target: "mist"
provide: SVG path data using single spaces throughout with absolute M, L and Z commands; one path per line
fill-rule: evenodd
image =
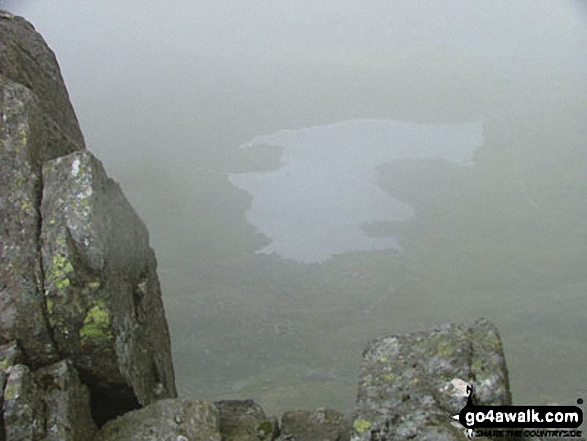
M 0 7 L 29 19 L 55 52 L 89 149 L 101 159 L 147 225 L 157 255 L 180 395 L 192 399 L 256 398 L 271 414 L 298 407 L 330 406 L 344 410 L 352 409 L 361 354 L 366 342 L 380 335 L 418 330 L 449 321 L 468 322 L 485 315 L 501 329 L 515 403 L 572 403 L 585 392 L 587 301 L 587 156 L 585 151 L 587 102 L 587 6 L 580 0 L 484 0 L 435 2 L 269 1 L 139 1 L 5 0 Z

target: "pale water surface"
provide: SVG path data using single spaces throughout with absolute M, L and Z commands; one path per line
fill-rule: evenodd
M 406 220 L 414 216 L 413 208 L 406 203 L 391 197 L 378 186 L 376 166 L 398 159 L 420 159 L 443 158 L 461 165 L 469 165 L 472 161 L 473 153 L 482 143 L 482 123 L 459 124 L 423 124 L 386 120 L 362 119 L 345 121 L 329 125 L 292 130 L 284 130 L 268 135 L 259 136 L 239 147 L 244 149 L 262 145 L 274 146 L 281 149 L 280 166 L 277 170 L 230 175 L 230 181 L 253 196 L 252 206 L 246 213 L 247 220 L 271 240 L 271 244 L 257 251 L 263 253 L 276 252 L 279 256 L 305 262 L 321 262 L 333 255 L 348 251 L 367 250 L 402 249 L 398 237 L 371 237 L 361 228 L 367 223 L 395 220 Z

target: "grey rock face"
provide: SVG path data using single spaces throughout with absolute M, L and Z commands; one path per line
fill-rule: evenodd
M 8 426 L 11 417 L 37 418 L 34 403 L 65 402 L 86 399 L 87 394 L 68 372 L 73 370 L 91 390 L 93 417 L 98 423 L 161 398 L 176 396 L 168 330 L 163 309 L 154 253 L 149 245 L 147 230 L 116 184 L 108 178 L 100 162 L 85 150 L 84 142 L 54 55 L 34 28 L 21 18 L 3 12 L 0 16 L 0 345 L 15 342 L 22 351 L 22 365 L 5 370 L 0 378 L 6 390 L 23 389 L 18 402 L 4 397 L 7 434 L 17 426 Z M 77 391 L 78 398 L 52 398 L 41 396 L 43 387 L 32 379 L 38 369 L 51 365 L 61 359 L 71 360 L 60 379 L 60 386 Z M 71 412 L 60 406 L 57 414 L 42 414 L 48 427 L 61 425 L 76 433 L 75 422 L 60 419 L 62 414 L 83 420 L 71 404 Z M 28 426 L 32 439 L 39 435 L 31 422 Z M 65 440 L 63 433 L 42 435 Z M 25 398 L 31 402 L 19 407 Z M 45 381 L 54 374 L 43 374 Z
M 15 342 L 12 342 L 8 344 L 0 346 L 0 424 L 0 440 L 4 441 L 5 428 L 4 425 L 4 392 L 8 375 L 11 367 L 22 362 L 23 357 Z
M 38 99 L 44 123 L 50 133 L 48 150 L 60 152 L 56 157 L 71 151 L 82 149 L 84 145 L 83 137 L 60 72 L 55 55 L 30 23 L 20 17 L 4 14 L 0 19 L 0 75 L 24 86 L 33 92 Z
M 221 441 L 220 428 L 220 417 L 218 408 L 210 401 L 191 401 L 179 399 L 164 399 L 138 410 L 132 411 L 105 424 L 94 437 L 94 441 Z
M 275 417 L 267 418 L 261 406 L 253 400 L 226 400 L 215 402 L 220 414 L 220 430 L 223 441 L 270 441 L 274 440 L 278 433 L 278 423 Z
M 465 440 L 461 426 L 449 418 L 463 408 L 467 400 L 456 387 L 461 381 L 474 385 L 476 404 L 506 405 L 511 403 L 507 371 L 500 338 L 495 326 L 482 318 L 469 327 L 447 325 L 431 331 L 384 337 L 371 342 L 365 352 L 361 371 L 355 419 L 353 441 L 384 438 L 388 441 L 410 439 Z
M 8 376 L 4 389 L 4 431 L 7 441 L 35 440 L 52 441 L 67 441 L 88 440 L 92 438 L 96 428 L 91 416 L 89 392 L 86 386 L 80 383 L 77 373 L 69 361 L 63 361 L 54 365 L 32 372 L 26 365 L 18 364 L 8 367 Z
M 330 409 L 321 408 L 311 411 L 299 410 L 283 413 L 279 441 L 293 440 L 298 441 L 349 441 L 351 432 L 351 422 L 345 415 L 340 412 Z
M 42 285 L 43 277 L 38 249 L 40 224 L 39 207 L 41 191 L 40 168 L 44 158 L 44 146 L 46 142 L 46 135 L 37 98 L 25 87 L 0 77 L 0 241 L 2 248 L 0 259 L 0 342 L 19 340 L 28 363 L 34 367 L 57 361 L 56 349 L 47 326 Z
M 42 291 L 42 273 L 38 251 L 40 226 L 39 207 L 41 195 L 41 168 L 44 161 L 84 148 L 84 142 L 53 53 L 30 24 L 21 18 L 3 14 L 0 18 L 0 343 L 18 339 L 30 367 L 37 367 L 55 362 L 58 357 L 48 328 Z
M 111 396 L 112 401 L 131 403 L 135 401 L 144 406 L 158 399 L 176 396 L 169 335 L 164 313 L 154 254 L 149 245 L 146 227 L 127 201 L 116 183 L 108 179 L 101 163 L 86 150 L 46 162 L 43 171 L 44 190 L 41 211 L 43 222 L 41 234 L 45 292 L 48 320 L 60 353 L 73 360 L 83 378 L 105 397 Z
M 42 392 L 38 386 L 34 375 L 27 366 L 19 364 L 10 368 L 4 391 L 4 420 L 6 437 L 7 441 L 28 440 L 35 441 L 43 439 L 45 435 L 45 419 L 44 404 L 42 398 Z
M 69 360 L 64 360 L 51 366 L 40 369 L 35 372 L 38 384 L 42 387 L 45 407 L 46 435 L 46 441 L 67 441 L 90 440 L 96 431 L 96 427 L 91 414 L 89 389 L 81 383 L 77 372 Z

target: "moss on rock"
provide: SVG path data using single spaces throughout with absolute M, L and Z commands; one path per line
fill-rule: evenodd
M 107 341 L 112 341 L 113 335 L 110 325 L 111 325 L 111 320 L 106 306 L 104 301 L 100 301 L 87 311 L 82 328 L 79 330 L 79 334 L 82 344 L 88 344 Z

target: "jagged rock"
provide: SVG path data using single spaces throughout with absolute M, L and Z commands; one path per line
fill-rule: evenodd
M 57 361 L 57 352 L 47 325 L 42 284 L 43 276 L 40 263 L 39 244 L 40 219 L 38 209 L 41 197 L 40 167 L 44 159 L 46 138 L 38 101 L 31 91 L 23 86 L 0 77 L 0 288 L 0 343 L 18 339 L 29 365 L 36 367 Z
M 132 411 L 105 424 L 96 434 L 93 441 L 221 441 L 220 428 L 220 417 L 218 408 L 211 402 L 202 400 L 198 401 L 191 401 L 180 399 L 164 399 L 138 410 Z
M 89 389 L 81 383 L 77 372 L 69 360 L 64 360 L 51 366 L 40 369 L 35 372 L 38 384 L 42 387 L 45 406 L 46 436 L 46 441 L 73 441 L 90 440 L 95 432 L 96 427 L 91 414 Z
M 290 440 L 301 441 L 349 441 L 352 427 L 350 420 L 342 413 L 331 409 L 319 408 L 312 411 L 301 410 L 291 411 L 283 413 L 279 441 L 286 441 Z
M 31 24 L 8 13 L 0 13 L 0 344 L 16 340 L 24 353 L 23 363 L 33 370 L 50 365 L 61 358 L 71 358 L 83 381 L 91 387 L 94 417 L 98 423 L 157 399 L 176 396 L 168 330 L 161 300 L 154 253 L 149 246 L 146 228 L 127 202 L 118 186 L 106 176 L 101 164 L 85 150 L 83 138 L 54 55 Z M 41 205 L 45 219 L 41 223 Z M 67 156 L 78 151 L 78 156 Z
M 15 342 L 13 342 L 0 346 L 0 440 L 4 441 L 4 437 L 5 431 L 3 415 L 4 413 L 4 392 L 9 371 L 12 366 L 22 363 L 23 357 Z
M 278 434 L 278 423 L 275 417 L 267 418 L 261 406 L 253 400 L 224 400 L 215 402 L 220 412 L 220 431 L 223 441 L 273 441 Z
M 32 25 L 21 18 L 4 12 L 0 17 L 0 343 L 17 339 L 21 345 L 28 364 L 34 368 L 57 361 L 57 352 L 47 326 L 45 308 L 42 292 L 42 275 L 38 249 L 40 222 L 38 210 L 41 196 L 40 170 L 43 162 L 84 148 L 83 138 L 64 85 L 55 56 Z
M 107 177 L 101 163 L 86 150 L 47 162 L 43 168 L 42 233 L 42 253 L 48 320 L 60 353 L 73 361 L 84 381 L 90 385 L 94 397 L 98 396 L 103 401 L 98 407 L 116 411 L 102 417 L 94 412 L 94 417 L 100 422 L 128 410 L 146 405 L 158 399 L 176 396 L 169 335 L 162 302 L 155 256 L 150 246 L 146 227 L 127 201 L 118 185 Z
M 9 373 L 4 390 L 4 418 L 6 441 L 13 441 L 28 440 L 33 441 L 42 440 L 45 436 L 45 413 L 44 404 L 42 398 L 42 392 L 38 386 L 34 375 L 26 365 L 18 364 L 9 369 Z
M 466 440 L 462 428 L 450 418 L 464 407 L 467 398 L 454 386 L 461 380 L 473 385 L 476 403 L 482 405 L 502 405 L 511 404 L 507 370 L 500 338 L 495 326 L 481 318 L 470 327 L 449 324 L 430 331 L 385 337 L 374 340 L 366 349 L 361 370 L 358 396 L 355 416 L 353 441 L 376 439 L 397 440 Z
M 0 75 L 23 85 L 29 89 L 38 97 L 43 119 L 49 135 L 48 140 L 47 150 L 61 152 L 53 158 L 84 147 L 83 137 L 66 89 L 55 55 L 31 24 L 24 19 L 4 12 L 0 17 Z
M 69 361 L 62 361 L 34 372 L 24 365 L 18 364 L 8 367 L 8 378 L 3 390 L 4 404 L 4 431 L 7 441 L 35 440 L 52 441 L 79 441 L 91 439 L 96 429 L 91 416 L 89 392 L 86 386 L 82 385 L 75 370 Z

